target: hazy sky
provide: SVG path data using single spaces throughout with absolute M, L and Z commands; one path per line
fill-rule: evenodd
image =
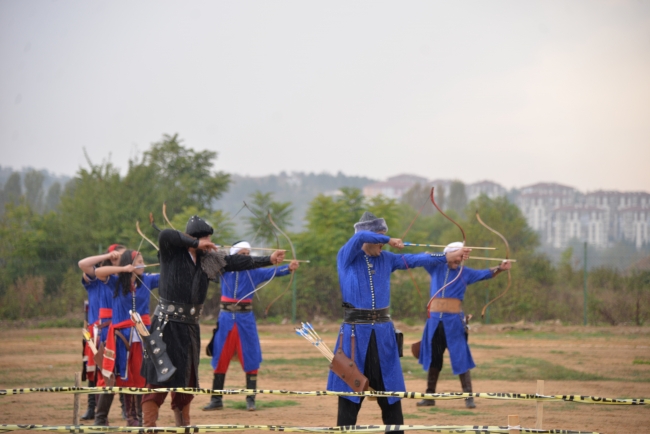
M 58 174 L 74 174 L 84 162 L 83 147 L 96 164 L 109 157 L 119 167 L 167 133 L 178 133 L 188 147 L 218 151 L 217 169 L 236 174 L 264 175 L 287 171 L 344 173 L 381 179 L 404 172 L 432 178 L 456 178 L 469 183 L 489 178 L 510 188 L 543 181 L 559 182 L 585 190 L 610 189 L 650 191 L 650 1 L 344 1 L 56 1 L 6 0 L 0 1 L 0 166 L 44 168 Z

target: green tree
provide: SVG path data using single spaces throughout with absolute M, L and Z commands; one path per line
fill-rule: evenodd
M 153 144 L 149 150 L 145 151 L 141 161 L 132 161 L 125 182 L 133 184 L 133 188 L 142 188 L 141 182 L 148 184 L 157 183 L 153 195 L 148 192 L 147 196 L 152 197 L 160 204 L 166 201 L 170 212 L 174 213 L 179 212 L 185 207 L 194 205 L 202 209 L 212 210 L 214 201 L 220 198 L 227 189 L 230 182 L 230 176 L 226 173 L 213 171 L 214 161 L 217 157 L 217 153 L 213 151 L 197 151 L 183 146 L 177 134 L 171 135 L 164 135 L 162 140 Z
M 183 213 L 190 207 L 198 214 L 211 214 L 213 200 L 219 197 L 227 187 L 229 176 L 219 172 L 213 173 L 215 153 L 208 151 L 197 152 L 190 148 L 183 147 L 177 136 L 166 136 L 161 141 L 153 144 L 150 150 L 145 151 L 142 159 L 130 160 L 128 171 L 124 177 L 120 176 L 119 171 L 109 162 L 94 164 L 88 159 L 88 168 L 81 168 L 77 176 L 67 185 L 58 209 L 62 220 L 77 235 L 68 241 L 72 257 L 80 258 L 95 253 L 98 245 L 105 247 L 113 243 L 120 243 L 136 248 L 141 239 L 135 230 L 135 223 L 138 219 L 144 232 L 148 231 L 146 223 L 150 212 L 154 213 L 159 226 L 164 227 L 160 211 L 165 200 L 170 218 Z M 185 222 L 177 229 L 184 230 Z
M 33 276 L 43 276 L 43 289 L 46 294 L 52 294 L 56 292 L 59 277 L 68 265 L 65 245 L 53 242 L 60 233 L 60 226 L 57 222 L 57 217 L 53 212 L 42 215 L 37 214 L 24 201 L 18 205 L 8 204 L 4 214 L 0 218 L 0 294 L 4 293 L 21 278 Z
M 309 258 L 313 264 L 335 267 L 338 250 L 343 246 L 354 232 L 353 226 L 359 219 L 363 213 L 367 209 L 364 197 L 359 189 L 343 188 L 339 197 L 319 195 L 311 202 L 306 214 L 307 223 L 305 232 L 298 234 L 297 238 L 301 257 Z
M 632 313 L 632 317 L 635 325 L 640 326 L 646 322 L 650 316 L 650 270 L 633 270 L 626 280 L 628 292 L 631 294 L 633 303 Z
M 15 205 L 19 203 L 22 193 L 21 176 L 19 172 L 13 172 L 9 177 L 2 190 L 2 194 L 0 198 L 0 211 L 3 212 L 7 204 L 11 203 Z
M 401 203 L 409 206 L 415 210 L 421 210 L 420 215 L 424 217 L 433 215 L 436 211 L 430 202 L 429 196 L 431 188 L 428 186 L 417 183 L 412 187 L 401 197 L 400 201 Z M 440 206 L 440 201 L 438 195 L 438 191 L 437 187 L 435 191 L 436 197 L 436 201 Z
M 229 176 L 213 170 L 216 153 L 207 151 L 199 152 L 183 147 L 176 136 L 165 136 L 161 142 L 153 144 L 140 160 L 131 160 L 125 177 L 109 162 L 95 164 L 87 158 L 88 166 L 80 169 L 75 178 L 67 184 L 56 211 L 39 215 L 36 210 L 42 185 L 35 173 L 28 174 L 32 178 L 27 183 L 30 200 L 18 197 L 17 205 L 12 201 L 0 220 L 0 293 L 12 298 L 17 288 L 33 288 L 33 294 L 44 294 L 40 309 L 43 313 L 56 306 L 69 306 L 58 302 L 58 295 L 77 297 L 78 293 L 65 282 L 71 282 L 67 273 L 72 269 L 78 275 L 76 263 L 80 258 L 96 254 L 112 243 L 120 243 L 136 249 L 142 240 L 135 230 L 135 221 L 139 220 L 144 231 L 152 231 L 146 224 L 149 212 L 159 210 L 164 200 L 171 198 L 169 214 L 186 220 L 188 214 L 198 214 L 217 224 L 217 236 L 231 237 L 232 229 L 227 216 L 220 212 L 211 211 L 212 202 L 222 194 L 229 182 Z M 2 191 L 8 191 L 13 200 L 20 187 L 20 175 L 15 173 Z M 145 254 L 147 260 L 153 260 L 155 253 L 153 249 Z
M 258 190 L 251 195 L 251 200 L 248 204 L 248 215 L 243 218 L 247 225 L 247 234 L 251 237 L 249 242 L 254 243 L 258 240 L 268 244 L 275 244 L 280 236 L 269 220 L 267 215 L 270 213 L 273 220 L 280 229 L 286 233 L 287 228 L 291 225 L 291 217 L 293 210 L 290 202 L 278 202 L 273 200 L 273 193 L 269 192 L 263 193 Z
M 43 208 L 44 193 L 43 188 L 44 176 L 41 172 L 34 170 L 30 170 L 24 175 L 25 193 L 25 199 L 27 204 L 36 212 L 42 212 Z
M 54 182 L 50 187 L 45 198 L 44 207 L 45 211 L 52 211 L 57 209 L 63 190 L 62 185 L 58 182 Z
M 465 185 L 460 181 L 453 181 L 450 186 L 449 197 L 448 209 L 452 210 L 461 215 L 467 205 L 467 198 L 465 189 Z

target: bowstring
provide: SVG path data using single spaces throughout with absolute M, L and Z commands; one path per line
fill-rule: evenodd
M 152 295 L 160 302 L 160 298 L 156 296 L 150 288 L 145 284 L 144 280 L 139 277 L 135 271 L 132 273 L 134 274 L 136 279 L 140 281 L 141 283 L 150 293 Z M 134 262 L 138 255 L 141 255 L 140 250 L 142 246 L 143 240 L 144 242 L 144 237 L 141 237 L 141 241 L 139 245 L 137 251 L 136 249 L 137 254 L 135 258 L 134 257 L 131 264 L 132 266 Z M 135 291 L 133 291 L 133 297 L 135 300 Z
M 411 268 L 409 266 L 403 253 L 402 255 L 402 259 L 405 265 L 407 272 L 419 295 L 421 301 L 423 302 L 424 300 L 422 293 L 413 275 Z M 428 196 L 418 211 L 416 215 L 409 225 L 404 233 L 401 238 L 403 240 L 405 239 L 408 233 L 417 219 L 421 213 L 424 207 L 428 202 Z
M 251 276 L 247 269 L 246 270 L 252 285 L 254 289 L 250 292 L 241 298 L 236 302 L 237 306 L 241 301 L 254 294 L 257 294 L 259 290 L 268 285 L 275 277 L 280 264 L 275 264 L 273 273 L 270 279 L 256 288 Z M 245 200 L 243 207 L 247 208 L 253 215 L 261 221 L 261 223 L 257 230 L 255 235 L 251 241 L 253 245 L 257 237 L 263 226 L 263 225 L 268 224 L 266 219 L 261 219 L 259 215 L 254 212 L 248 205 Z M 277 244 L 279 250 L 280 243 L 276 233 L 273 227 L 270 227 L 273 234 L 276 239 Z

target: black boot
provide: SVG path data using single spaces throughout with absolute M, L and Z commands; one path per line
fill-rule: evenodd
M 138 427 L 139 426 L 144 426 L 143 424 L 143 420 L 142 399 L 142 395 L 136 395 L 137 416 L 139 423 Z
M 246 389 L 256 389 L 257 383 L 257 374 L 246 374 Z M 249 395 L 246 397 L 247 409 L 249 411 L 256 411 L 255 402 L 255 395 Z
M 470 393 L 472 392 L 472 388 L 470 370 L 465 373 L 459 375 L 463 392 Z M 465 403 L 466 408 L 472 409 L 476 407 L 473 397 L 469 397 L 471 398 L 466 398 Z
M 122 420 L 128 420 L 125 402 L 125 398 L 124 394 L 120 394 L 119 397 L 120 404 L 121 406 L 121 410 Z
M 88 394 L 88 406 L 85 414 L 81 416 L 80 420 L 94 420 L 95 416 L 96 398 L 96 394 Z M 96 383 L 93 381 L 88 381 L 88 387 L 95 387 Z
M 222 395 L 212 395 L 210 401 L 207 406 L 202 408 L 203 411 L 222 410 L 223 408 L 223 399 Z M 213 379 L 212 390 L 223 390 L 224 385 L 225 381 L 225 374 L 219 374 L 215 373 Z
M 438 379 L 440 372 L 440 370 L 430 367 L 428 372 L 427 381 L 427 386 L 426 393 L 435 393 Z M 424 399 L 416 403 L 416 406 L 421 407 L 431 406 L 435 406 L 435 400 L 429 399 Z
M 114 394 L 100 394 L 98 400 L 95 415 L 94 426 L 108 426 L 108 416 L 110 409 L 112 403 L 114 398 Z

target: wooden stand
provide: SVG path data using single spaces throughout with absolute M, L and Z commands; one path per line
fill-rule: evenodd
M 73 418 L 72 425 L 79 425 L 79 412 L 80 394 L 76 393 L 75 392 L 73 400 Z M 75 372 L 74 379 L 74 383 L 75 387 L 81 387 L 81 372 Z
M 509 415 L 508 418 L 508 426 L 511 427 L 518 427 L 516 428 L 509 428 L 509 434 L 520 434 L 520 430 L 519 426 L 520 424 L 518 415 Z
M 536 401 L 536 420 L 535 429 L 542 429 L 543 415 L 543 401 Z M 536 395 L 544 395 L 544 380 L 537 380 L 537 386 Z

